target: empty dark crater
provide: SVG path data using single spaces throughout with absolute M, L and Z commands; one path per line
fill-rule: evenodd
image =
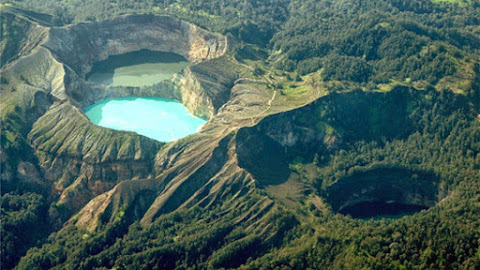
M 377 168 L 355 173 L 347 177 L 340 179 L 326 189 L 326 199 L 334 211 L 345 215 L 349 215 L 355 218 L 379 218 L 386 217 L 393 218 L 415 213 L 433 206 L 438 202 L 438 180 L 433 173 L 410 170 L 402 168 Z
M 428 209 L 428 206 L 418 205 L 414 205 L 399 203 L 389 203 L 377 201 L 371 202 L 362 202 L 343 208 L 339 213 L 345 215 L 349 215 L 354 218 L 364 219 L 371 218 L 397 218 L 402 216 L 407 215 L 413 214 L 422 210 Z

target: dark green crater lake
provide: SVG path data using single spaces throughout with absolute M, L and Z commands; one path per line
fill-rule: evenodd
M 110 86 L 132 86 L 136 87 L 150 85 L 172 78 L 174 74 L 178 73 L 191 64 L 183 57 L 177 54 L 172 53 L 146 50 L 142 50 L 119 55 L 111 56 L 105 60 L 94 63 L 91 71 L 86 76 L 87 81 L 98 84 Z

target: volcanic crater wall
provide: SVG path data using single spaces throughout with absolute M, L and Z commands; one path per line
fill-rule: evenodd
M 10 66 L 11 81 L 17 81 L 21 86 L 15 94 L 24 96 L 19 100 L 31 98 L 28 96 L 45 97 L 49 102 L 41 113 L 35 114 L 35 118 L 30 120 L 33 125 L 28 133 L 28 139 L 38 159 L 42 172 L 42 176 L 51 186 L 51 198 L 68 211 L 64 219 L 70 214 L 82 208 L 90 199 L 109 190 L 120 182 L 133 179 L 149 179 L 153 173 L 154 157 L 163 144 L 130 132 L 114 131 L 93 125 L 82 112 L 83 107 L 103 99 L 134 95 L 139 96 L 160 96 L 177 99 L 183 102 L 190 111 L 201 117 L 209 118 L 215 114 L 217 108 L 228 100 L 230 88 L 236 78 L 235 73 L 215 72 L 213 77 L 205 76 L 205 72 L 214 71 L 225 67 L 211 62 L 225 54 L 229 47 L 229 38 L 209 32 L 189 23 L 172 18 L 149 15 L 128 15 L 101 22 L 84 23 L 59 27 L 46 28 L 47 34 L 44 40 L 31 55 L 21 58 Z M 115 88 L 95 85 L 86 81 L 85 76 L 92 68 L 93 63 L 106 59 L 111 55 L 124 54 L 143 49 L 157 51 L 172 52 L 181 55 L 198 66 L 202 64 L 204 68 L 190 68 L 172 80 L 147 88 Z M 49 76 L 43 78 L 49 82 L 38 81 L 38 74 L 44 74 L 47 69 Z M 52 66 L 61 68 L 56 72 L 50 72 Z M 43 72 L 35 72 L 39 68 Z M 33 63 L 30 59 L 38 60 Z
M 422 98 L 423 94 L 404 87 L 399 87 L 387 93 L 369 93 L 357 91 L 329 95 L 301 108 L 267 117 L 257 125 L 240 129 L 237 136 L 237 151 L 239 166 L 250 172 L 260 183 L 268 185 L 282 183 L 288 179 L 290 172 L 288 166 L 299 156 L 306 162 L 312 161 L 315 155 L 325 156 L 325 159 L 337 150 L 350 148 L 357 141 L 368 141 L 404 139 L 417 130 L 409 114 L 408 105 Z M 392 168 L 386 165 L 385 168 L 363 168 L 365 172 L 342 178 L 335 183 L 329 183 L 324 190 L 319 190 L 335 212 L 357 203 L 375 201 L 432 207 L 440 199 L 437 176 L 429 172 L 408 170 L 403 168 Z
M 68 96 L 74 100 L 79 106 L 84 107 L 104 99 L 128 96 L 159 96 L 179 100 L 194 114 L 199 117 L 208 118 L 212 117 L 220 106 L 228 100 L 231 86 L 236 77 L 227 76 L 223 78 L 211 77 L 206 80 L 201 68 L 188 68 L 172 80 L 161 82 L 151 86 L 143 87 L 105 87 L 88 84 L 84 79 L 87 73 L 91 70 L 94 63 L 104 60 L 113 55 L 118 55 L 145 49 L 155 51 L 171 52 L 181 55 L 191 62 L 197 64 L 221 57 L 225 54 L 234 42 L 232 38 L 209 32 L 194 25 L 171 17 L 147 15 L 128 15 L 101 22 L 85 23 L 50 29 L 48 39 L 44 46 L 50 50 L 55 58 L 66 66 L 66 74 L 65 79 Z M 217 84 L 222 82 L 215 94 L 208 90 L 210 84 Z M 209 71 L 217 73 L 210 66 Z M 223 98 L 218 102 L 220 96 L 228 99 Z
M 129 15 L 95 23 L 85 23 L 57 28 L 51 28 L 48 41 L 44 44 L 61 62 L 69 66 L 80 76 L 84 77 L 90 70 L 94 62 L 107 59 L 111 55 L 117 55 L 139 50 L 146 49 L 157 51 L 171 52 L 181 55 L 192 62 L 198 62 L 219 57 L 227 52 L 228 44 L 227 38 L 220 35 L 209 32 L 189 23 L 169 17 L 148 15 Z

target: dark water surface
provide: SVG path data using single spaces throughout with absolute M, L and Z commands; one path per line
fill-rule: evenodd
M 91 71 L 86 76 L 87 80 L 94 83 L 113 86 L 140 86 L 151 85 L 172 78 L 174 74 L 178 73 L 186 67 L 192 64 L 185 59 L 185 58 L 177 54 L 172 53 L 146 50 L 142 50 L 119 55 L 110 56 L 107 60 L 94 63 Z

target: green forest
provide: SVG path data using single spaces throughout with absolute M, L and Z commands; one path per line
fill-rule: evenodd
M 260 206 L 264 198 L 275 199 L 261 183 L 234 200 L 228 197 L 205 207 L 196 206 L 165 214 L 146 227 L 135 219 L 135 209 L 125 208 L 114 222 L 105 222 L 97 231 L 89 231 L 69 224 L 61 226 L 71 213 L 54 202 L 45 184 L 17 185 L 1 181 L 1 269 L 353 269 L 480 269 L 480 95 L 480 0 L 363 0 L 144 0 L 1 0 L 0 2 L 27 12 L 23 14 L 53 26 L 63 26 L 75 23 L 100 21 L 128 14 L 168 15 L 190 22 L 210 31 L 233 37 L 239 44 L 231 54 L 241 62 L 253 65 L 253 75 L 281 74 L 286 80 L 269 85 L 285 97 L 300 83 L 314 82 L 327 91 L 327 95 L 297 110 L 286 112 L 276 121 L 275 115 L 265 118 L 264 123 L 288 122 L 299 127 L 316 127 L 316 131 L 344 140 L 340 148 L 335 150 L 316 144 L 285 148 L 285 161 L 309 191 L 294 206 L 281 202 L 275 203 L 261 222 L 267 226 L 256 228 L 255 221 L 235 222 L 236 218 Z M 377 174 L 388 174 L 404 181 L 420 178 L 430 179 L 436 198 L 427 210 L 397 219 L 357 219 L 337 213 L 342 203 L 337 195 L 339 183 L 364 179 L 368 181 Z M 15 169 L 20 169 L 20 160 L 39 161 L 26 138 L 30 128 L 17 107 L 2 120 L 1 146 L 2 172 L 6 167 L 3 155 L 8 156 Z M 3 12 L 1 18 L 0 66 L 7 65 L 19 52 L 19 47 L 33 30 L 20 18 Z

